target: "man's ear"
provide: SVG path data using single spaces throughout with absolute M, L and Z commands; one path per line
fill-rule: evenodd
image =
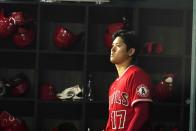
M 129 57 L 130 56 L 133 56 L 135 52 L 135 48 L 130 48 L 128 52 Z

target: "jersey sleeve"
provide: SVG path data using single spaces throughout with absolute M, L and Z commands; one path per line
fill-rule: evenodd
M 132 107 L 135 103 L 140 102 L 152 102 L 151 89 L 151 81 L 149 75 L 146 75 L 148 74 L 142 71 L 137 71 L 135 72 L 134 72 L 132 77 L 132 81 L 129 86 L 130 89 L 131 87 L 131 105 Z

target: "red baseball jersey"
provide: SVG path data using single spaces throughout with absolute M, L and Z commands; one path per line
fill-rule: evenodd
M 109 89 L 109 115 L 107 125 L 105 130 L 108 131 L 127 131 L 127 129 L 133 117 L 134 112 L 133 107 L 135 103 L 140 102 L 152 102 L 151 95 L 151 81 L 149 75 L 143 71 L 143 70 L 136 66 L 130 66 L 125 70 L 123 74 L 114 81 L 111 85 Z M 144 131 L 147 131 L 147 127 L 143 127 Z

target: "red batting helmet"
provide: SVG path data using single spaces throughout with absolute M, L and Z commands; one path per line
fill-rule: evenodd
M 50 83 L 45 83 L 47 84 L 43 84 L 40 89 L 40 99 L 43 100 L 57 100 L 56 94 L 56 90 L 52 84 Z
M 107 26 L 106 31 L 104 35 L 104 43 L 106 47 L 110 49 L 112 46 L 113 38 L 112 40 L 112 35 L 119 30 L 124 29 L 130 28 L 130 26 L 127 18 L 125 17 L 123 17 L 121 22 L 112 23 Z
M 4 15 L 3 10 L 1 10 L 0 15 L 0 38 L 5 38 L 9 36 L 11 33 L 12 35 L 12 33 L 14 29 L 14 21 L 11 19 L 6 18 Z
M 20 96 L 25 94 L 30 87 L 30 83 L 29 80 L 25 74 L 21 73 L 18 74 L 9 80 L 8 81 L 6 84 L 6 89 L 7 87 L 9 91 L 10 89 L 10 94 L 13 96 Z
M 54 38 L 54 42 L 57 47 L 62 48 L 66 48 L 68 47 L 75 42 L 76 38 L 76 37 L 71 31 L 64 27 L 59 25 L 59 27 L 58 25 L 55 29 Z
M 34 31 L 32 29 L 28 29 L 23 27 L 18 27 L 16 32 L 13 36 L 13 43 L 18 47 L 22 47 L 20 48 L 25 47 L 26 47 L 30 45 L 34 39 L 35 35 Z
M 168 74 L 164 74 L 162 80 L 157 84 L 155 88 L 156 88 L 155 91 L 156 91 L 155 95 L 156 99 L 160 100 L 160 101 L 168 99 L 172 94 L 172 92 L 174 89 L 173 83 L 174 83 L 173 81 L 176 75 L 177 74 L 171 73 L 166 73 Z
M 19 11 L 15 11 L 14 13 L 13 11 L 9 17 L 11 19 L 13 19 L 15 24 L 20 26 L 33 21 L 33 18 L 24 13 L 25 12 Z
M 158 42 L 153 45 L 153 49 L 156 54 L 161 54 L 163 51 L 163 45 L 159 42 Z
M 9 113 L 6 111 L 4 111 L 0 113 L 0 130 L 3 131 L 27 131 L 27 126 L 24 120 L 21 120 L 17 119 Z
M 104 35 L 104 43 L 107 48 L 111 48 L 112 46 L 112 41 L 113 41 L 112 37 L 113 33 L 114 33 L 119 30 L 123 28 L 124 28 L 124 23 L 111 23 L 113 24 L 109 24 L 106 30 L 106 33 Z

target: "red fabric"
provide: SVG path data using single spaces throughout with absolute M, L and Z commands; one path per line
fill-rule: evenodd
M 147 120 L 148 122 L 150 118 L 150 103 L 148 102 L 138 102 L 138 103 L 134 105 L 134 115 L 131 121 L 127 130 L 128 131 L 151 131 L 151 128 L 150 127 L 146 127 L 144 126 Z
M 110 87 L 109 92 L 109 115 L 107 124 L 106 129 L 106 131 L 113 131 L 117 130 L 122 131 L 127 131 L 128 128 L 133 119 L 136 121 L 138 113 L 135 117 L 135 112 L 136 114 L 138 110 L 134 110 L 139 108 L 135 108 L 138 103 L 147 103 L 150 105 L 151 101 L 152 103 L 151 94 L 151 81 L 149 75 L 147 74 L 137 66 L 130 66 L 125 71 L 122 76 L 118 78 L 114 81 Z M 145 121 L 141 123 L 141 126 L 147 127 L 146 126 L 148 122 L 146 121 Z M 149 131 L 147 130 L 138 130 L 141 131 Z M 147 120 L 147 118 L 144 119 Z M 146 113 L 148 112 L 147 110 Z

